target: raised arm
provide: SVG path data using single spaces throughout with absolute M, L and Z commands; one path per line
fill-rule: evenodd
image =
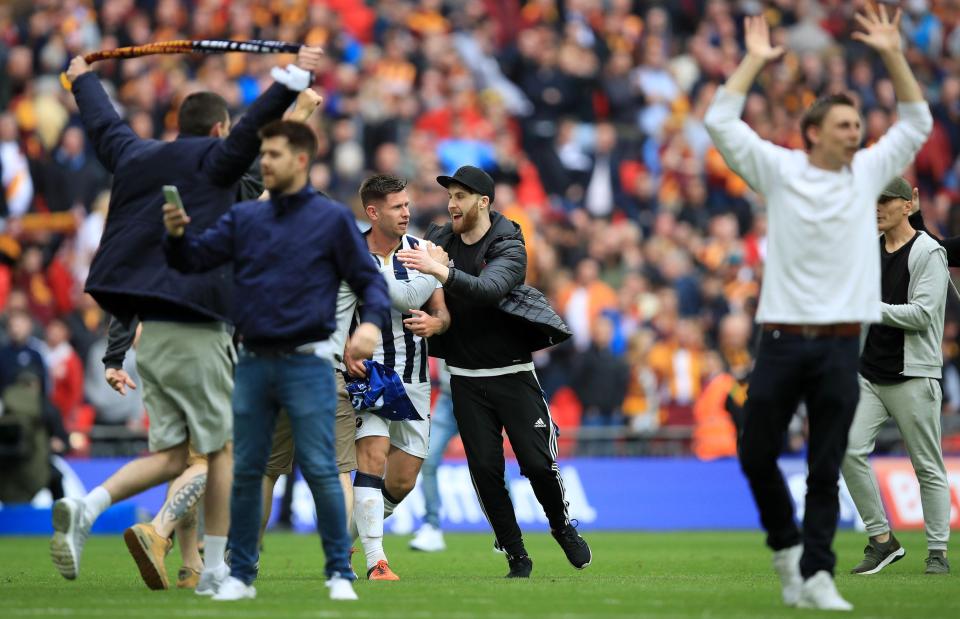
M 912 207 L 913 211 L 909 217 L 910 225 L 916 230 L 924 232 L 937 242 L 945 249 L 947 258 L 947 265 L 952 268 L 956 267 L 960 267 L 960 236 L 948 238 L 941 238 L 934 234 L 926 227 L 920 205 L 919 189 L 914 187 L 913 192 Z
M 879 13 L 874 6 L 867 2 L 864 14 L 856 13 L 854 18 L 864 31 L 852 33 L 852 38 L 862 42 L 875 50 L 880 56 L 890 75 L 898 101 L 902 103 L 924 102 L 921 87 L 915 78 L 903 53 L 900 31 L 901 9 L 897 8 L 892 21 L 889 17 L 885 5 L 879 4 Z
M 264 125 L 273 120 L 279 119 L 301 91 L 305 90 L 309 85 L 309 80 L 298 83 L 291 81 L 287 84 L 278 82 L 274 84 L 258 97 L 225 139 L 213 149 L 204 164 L 204 170 L 214 182 L 222 186 L 228 186 L 238 181 L 243 175 L 259 153 L 259 142 L 258 131 Z M 320 48 L 304 46 L 299 53 L 296 66 L 292 65 L 286 70 L 291 71 L 296 70 L 309 73 L 318 67 L 322 52 Z
M 898 8 L 893 19 L 889 19 L 885 6 L 881 4 L 878 12 L 868 3 L 864 14 L 856 14 L 855 19 L 864 31 L 855 33 L 851 36 L 877 51 L 890 74 L 898 101 L 898 120 L 876 144 L 858 154 L 855 164 L 865 166 L 864 176 L 874 180 L 877 195 L 889 180 L 908 166 L 927 139 L 933 127 L 932 115 L 923 97 L 922 91 L 909 66 L 901 48 L 900 22 L 901 12 Z
M 92 72 L 82 56 L 77 56 L 71 61 L 67 74 L 72 83 L 72 89 L 80 114 L 83 125 L 102 165 L 113 174 L 119 162 L 123 161 L 129 148 L 141 140 L 118 115 L 97 76 Z
M 740 118 L 749 89 L 766 63 L 781 56 L 784 49 L 771 46 L 769 29 L 764 16 L 744 18 L 746 54 L 738 67 L 723 86 L 717 91 L 704 119 L 706 127 L 714 143 L 728 165 L 758 192 L 766 194 L 771 180 L 777 177 L 776 160 L 788 151 L 762 139 Z
M 725 88 L 730 92 L 741 95 L 746 95 L 756 78 L 768 62 L 778 59 L 784 52 L 783 47 L 772 47 L 770 40 L 769 28 L 765 16 L 746 17 L 744 22 L 746 54 L 738 67 L 725 83 Z

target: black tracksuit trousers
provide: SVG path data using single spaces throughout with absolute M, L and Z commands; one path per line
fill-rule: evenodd
M 557 453 L 557 429 L 551 417 L 540 386 L 532 370 L 489 377 L 450 376 L 453 408 L 466 454 L 469 470 L 482 508 L 494 531 L 498 544 L 510 556 L 525 555 L 522 536 L 506 484 L 502 433 L 505 429 L 518 461 L 521 474 L 528 478 L 533 490 L 547 517 L 551 528 L 558 529 L 569 523 L 563 485 L 556 459 Z

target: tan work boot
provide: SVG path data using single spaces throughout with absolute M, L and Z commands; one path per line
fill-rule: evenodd
M 146 585 L 152 590 L 169 589 L 169 583 L 165 565 L 165 557 L 172 545 L 172 540 L 160 536 L 151 524 L 137 524 L 125 531 L 123 537 Z

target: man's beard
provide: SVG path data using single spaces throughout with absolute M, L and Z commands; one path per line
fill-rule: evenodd
M 479 219 L 479 197 L 475 203 L 468 211 L 464 211 L 462 216 L 459 222 L 453 222 L 454 233 L 461 234 L 467 233 L 477 226 Z

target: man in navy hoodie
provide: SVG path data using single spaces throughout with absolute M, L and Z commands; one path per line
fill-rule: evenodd
M 229 493 L 232 464 L 230 396 L 235 355 L 227 322 L 230 315 L 230 274 L 225 269 L 200 275 L 182 275 L 167 266 L 161 246 L 163 185 L 176 185 L 200 229 L 211 225 L 232 205 L 240 179 L 257 155 L 259 146 L 258 128 L 279 117 L 309 83 L 322 54 L 319 49 L 303 47 L 295 64 L 274 72 L 279 81 L 258 98 L 232 132 L 226 102 L 214 93 L 200 92 L 185 99 L 179 111 L 180 135 L 172 142 L 139 139 L 117 114 L 98 80 L 82 57 L 74 58 L 67 72 L 85 129 L 101 163 L 114 175 L 109 213 L 101 243 L 90 269 L 85 288 L 104 309 L 125 324 L 137 317 L 143 324 L 137 361 L 144 384 L 144 400 L 150 416 L 149 446 L 152 454 L 129 463 L 82 499 L 65 498 L 54 505 L 51 556 L 56 567 L 67 580 L 77 578 L 83 545 L 95 518 L 113 503 L 177 477 L 186 468 L 189 444 L 208 457 L 209 466 L 205 500 L 205 565 L 196 593 L 212 596 L 230 572 L 222 560 L 229 523 Z M 170 542 L 142 527 L 142 535 L 127 541 L 143 574 L 164 582 L 163 557 Z
M 219 588 L 214 600 L 229 601 L 254 598 L 263 480 L 279 408 L 287 410 L 299 465 L 314 497 L 318 526 L 326 558 L 325 569 L 331 600 L 354 600 L 344 502 L 334 452 L 335 383 L 332 362 L 335 348 L 330 338 L 336 327 L 336 300 L 341 281 L 346 281 L 361 301 L 359 323 L 346 347 L 351 359 L 370 358 L 389 317 L 390 304 L 385 280 L 374 265 L 349 209 L 315 192 L 306 181 L 317 146 L 316 136 L 306 124 L 292 121 L 275 121 L 262 128 L 261 169 L 270 200 L 241 202 L 199 235 L 185 234 L 192 217 L 172 203 L 163 206 L 167 234 L 165 246 L 169 263 L 183 273 L 206 272 L 226 264 L 233 264 L 234 304 L 233 318 L 242 342 L 233 397 L 236 456 L 231 504 L 231 575 Z

